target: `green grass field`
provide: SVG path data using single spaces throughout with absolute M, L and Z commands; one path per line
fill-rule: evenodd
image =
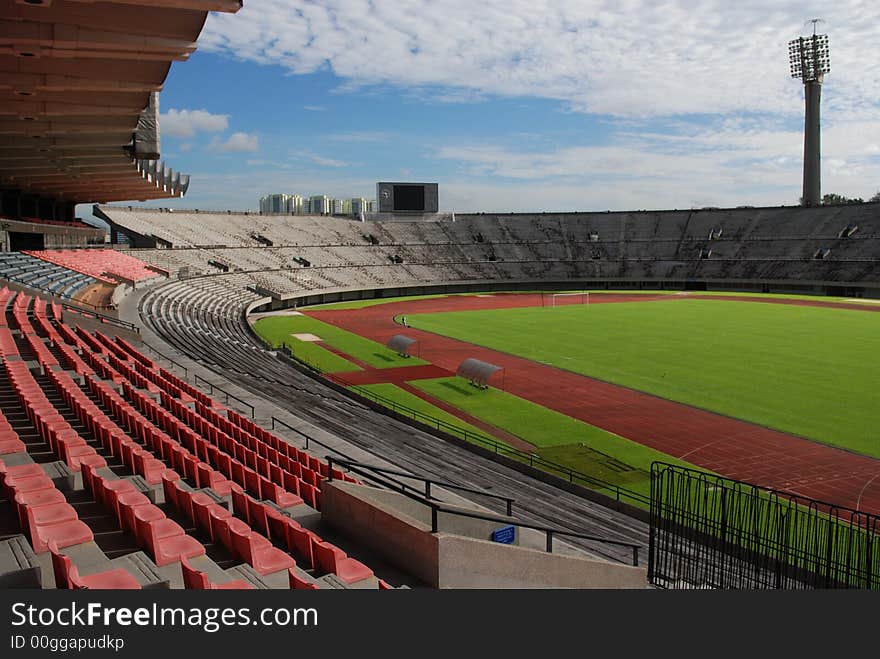
M 293 333 L 308 333 L 319 337 L 325 343 L 373 367 L 380 368 L 417 365 L 427 363 L 416 358 L 404 358 L 380 344 L 304 315 L 282 315 L 258 319 L 253 326 L 258 335 L 275 348 L 286 343 L 298 356 L 302 354 L 310 358 L 319 359 L 321 365 L 328 368 L 318 367 L 322 372 L 337 372 L 361 370 L 358 366 L 311 342 L 301 341 L 293 337 Z
M 519 437 L 537 447 L 536 453 L 546 459 L 647 496 L 649 492 L 651 462 L 658 460 L 684 466 L 693 466 L 650 448 L 503 391 L 492 388 L 481 390 L 472 386 L 463 378 L 453 377 L 416 381 L 409 383 L 431 395 Z
M 688 299 L 665 302 L 603 304 L 408 315 L 411 326 L 468 341 L 777 429 L 880 457 L 880 409 L 875 400 L 880 378 L 880 314 L 826 308 Z
M 349 388 L 378 402 L 405 415 L 437 428 L 449 431 L 453 434 L 463 436 L 468 433 L 487 436 L 486 432 L 476 427 L 411 393 L 391 383 L 375 384 L 354 386 Z M 434 421 L 440 421 L 439 425 Z

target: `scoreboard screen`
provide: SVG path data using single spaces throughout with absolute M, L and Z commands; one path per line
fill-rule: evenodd
M 438 212 L 438 183 L 397 182 L 378 182 L 377 190 L 378 211 L 384 213 L 398 213 L 402 215 L 429 214 Z
M 424 186 L 418 185 L 393 185 L 393 211 L 400 211 L 421 212 L 425 212 L 425 190 Z

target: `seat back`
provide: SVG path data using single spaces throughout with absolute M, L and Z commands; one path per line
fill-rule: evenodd
M 314 562 L 314 567 L 322 573 L 336 573 L 337 569 L 337 560 L 346 556 L 342 550 L 329 543 L 322 541 L 312 542 Z
M 192 567 L 183 555 L 180 561 L 185 589 L 198 590 L 206 590 L 210 589 L 210 582 L 207 574 Z
M 61 554 L 56 542 L 53 540 L 49 542 L 49 548 L 55 581 L 56 588 L 61 589 L 71 589 L 69 574 L 72 564 L 70 558 Z
M 288 535 L 291 548 L 304 562 L 310 568 L 314 566 L 314 560 L 312 546 L 312 535 L 308 530 L 301 527 L 288 525 Z
M 312 582 L 300 577 L 294 568 L 288 568 L 289 582 L 289 586 L 291 590 L 306 589 L 320 589 L 317 583 Z
M 253 548 L 251 538 L 252 531 L 240 529 L 234 525 L 228 527 L 233 547 L 234 553 L 239 556 L 242 560 L 249 564 L 253 564 Z

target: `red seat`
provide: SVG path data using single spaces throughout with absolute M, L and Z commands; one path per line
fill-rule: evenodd
M 204 504 L 194 501 L 193 505 L 195 517 L 196 526 L 209 534 L 212 542 L 217 542 L 217 537 L 215 527 L 219 520 L 232 517 L 232 513 L 226 508 L 212 501 L 208 503 Z
M 26 445 L 16 436 L 14 437 L 5 437 L 0 438 L 0 455 L 17 453 L 26 451 Z
M 288 554 L 274 547 L 267 538 L 251 530 L 245 531 L 240 528 L 230 527 L 230 531 L 235 553 L 243 560 L 254 568 L 260 575 L 265 575 L 296 566 L 294 559 Z
M 264 505 L 264 509 L 270 538 L 281 543 L 289 549 L 291 549 L 287 527 L 292 524 L 298 526 L 299 524 L 286 515 L 272 507 Z
M 54 541 L 49 544 L 56 584 L 56 588 L 69 589 L 104 589 L 108 590 L 141 589 L 140 583 L 127 571 L 121 568 L 84 576 L 80 576 L 76 567 L 68 557 L 61 554 L 58 545 Z
M 134 530 L 134 510 L 139 507 L 153 504 L 148 497 L 139 491 L 132 491 L 120 494 L 116 500 L 116 515 L 120 525 L 124 531 L 126 529 Z
M 207 574 L 192 567 L 184 556 L 181 560 L 181 565 L 184 584 L 186 589 L 200 590 L 225 589 L 255 589 L 252 585 L 243 580 L 235 580 L 219 584 L 211 583 Z
M 152 555 L 155 563 L 159 567 L 179 561 L 183 557 L 193 557 L 205 554 L 205 547 L 195 539 L 185 534 L 182 528 L 171 520 L 144 521 L 141 517 L 141 512 L 151 507 L 144 506 L 135 510 L 134 518 L 138 535 L 144 539 L 146 547 Z
M 327 542 L 320 541 L 313 543 L 313 549 L 316 568 L 326 573 L 333 573 L 343 581 L 350 584 L 366 579 L 373 576 L 372 570 L 355 559 L 348 557 L 343 550 Z
M 29 522 L 41 526 L 45 526 L 57 524 L 78 519 L 78 516 L 74 508 L 65 502 L 41 505 L 39 506 L 30 506 L 26 508 Z
M 265 536 L 270 536 L 269 532 L 266 512 L 263 503 L 250 497 L 246 497 L 246 503 L 248 511 L 248 516 L 249 524 L 252 529 Z
M 27 508 L 26 512 L 32 547 L 35 553 L 42 553 L 48 550 L 49 541 L 55 541 L 59 548 L 92 541 L 94 537 L 88 526 L 78 519 L 70 520 L 48 525 L 39 525 L 33 518 L 34 508 Z
M 291 568 L 292 569 L 288 569 L 289 581 L 289 586 L 291 590 L 304 589 L 314 589 L 312 590 L 320 589 L 319 585 L 316 583 L 300 577 L 295 570 Z
M 23 529 L 26 525 L 26 517 L 23 510 L 27 507 L 37 507 L 49 504 L 67 503 L 64 494 L 59 490 L 54 488 L 52 489 L 46 489 L 29 492 L 16 492 L 14 499 L 15 504 L 19 511 L 19 522 Z
M 216 537 L 216 541 L 234 554 L 235 550 L 232 538 L 232 529 L 236 529 L 239 533 L 247 533 L 252 531 L 246 523 L 239 519 L 232 516 L 221 515 L 216 517 L 212 515 L 211 524 Z
M 288 541 L 288 545 L 301 561 L 304 561 L 308 568 L 314 567 L 314 562 L 313 547 L 314 541 L 319 540 L 314 533 L 298 525 L 297 526 L 287 525 Z

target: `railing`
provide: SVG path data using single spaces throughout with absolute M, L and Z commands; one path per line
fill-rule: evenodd
M 145 341 L 142 341 L 142 345 L 147 348 L 156 355 L 157 355 L 162 359 L 174 365 L 183 370 L 185 379 L 188 375 L 188 369 L 180 363 L 164 354 Z
M 384 480 L 381 475 L 387 473 L 425 482 L 425 495 L 410 486 L 405 488 L 393 487 L 405 496 L 426 506 L 431 509 L 431 533 L 437 533 L 439 529 L 439 513 L 442 513 L 521 527 L 543 532 L 546 538 L 545 547 L 547 553 L 553 553 L 553 537 L 563 536 L 610 545 L 631 548 L 633 566 L 639 566 L 639 550 L 643 547 L 636 543 L 615 540 L 542 525 L 511 518 L 514 499 L 492 494 L 484 491 L 460 486 L 415 475 L 348 460 L 335 459 L 329 455 L 324 457 L 328 463 L 328 482 L 332 482 L 333 478 L 332 472 L 334 463 L 347 468 L 349 472 L 359 474 L 381 483 Z M 506 501 L 508 517 L 451 507 L 438 502 L 430 493 L 431 484 L 481 495 Z
M 231 398 L 250 410 L 250 416 L 253 420 L 255 417 L 255 410 L 254 406 L 224 389 L 210 382 L 194 373 L 195 385 L 200 381 L 209 387 L 209 394 L 213 397 L 215 389 L 226 396 L 224 403 L 228 404 L 230 398 Z
M 64 302 L 60 302 L 61 306 L 66 309 L 69 309 L 87 317 L 94 317 L 102 322 L 124 328 L 137 334 L 141 333 L 139 328 L 133 323 L 116 318 L 96 311 L 86 310 Z
M 880 589 L 880 516 L 846 508 L 675 465 L 654 462 L 651 469 L 652 483 L 648 577 L 652 584 L 665 588 L 769 589 L 840 588 Z

